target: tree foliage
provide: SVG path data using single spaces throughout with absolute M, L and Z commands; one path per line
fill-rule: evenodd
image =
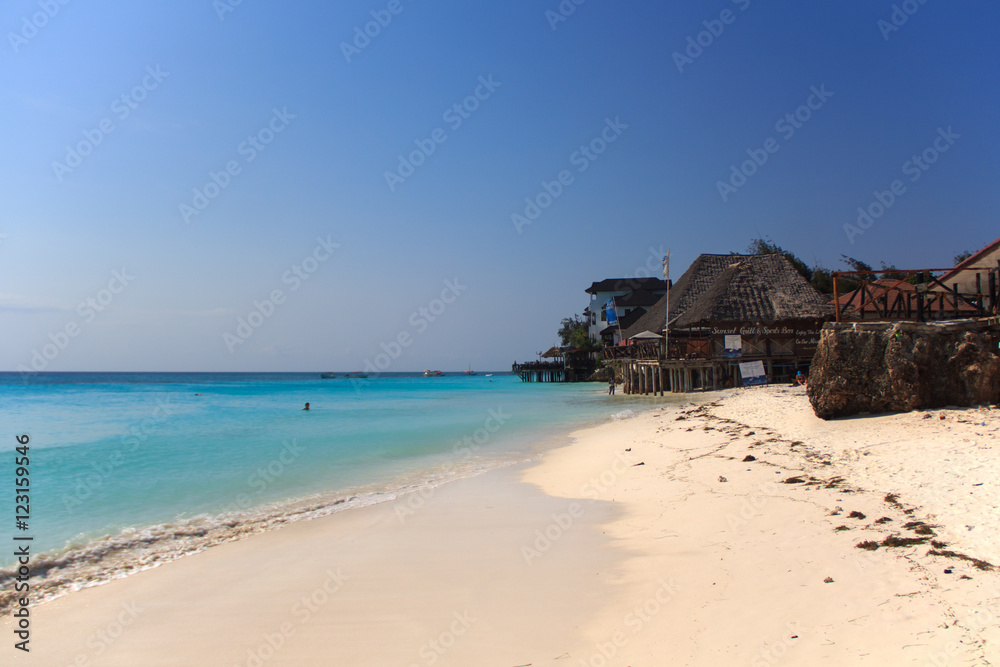
M 829 294 L 833 292 L 833 271 L 817 264 L 811 268 L 791 252 L 786 250 L 768 238 L 760 237 L 752 239 L 746 250 L 749 254 L 779 254 L 787 258 L 800 274 L 820 292 Z M 872 265 L 862 260 L 841 254 L 841 262 L 847 266 L 847 271 L 858 272 L 874 272 L 870 275 L 859 276 L 855 279 L 844 277 L 838 278 L 838 293 L 844 294 L 857 289 L 861 279 L 869 281 L 882 278 L 890 278 L 915 283 L 917 278 L 901 271 L 892 263 L 880 262 L 881 270 L 874 269 Z M 971 252 L 965 251 L 953 257 L 956 265 L 971 256 Z
M 595 346 L 594 341 L 588 337 L 588 333 L 589 321 L 581 315 L 574 315 L 571 317 L 563 318 L 559 329 L 557 333 L 560 339 L 560 344 L 565 347 L 570 347 L 576 349 L 590 349 Z
M 842 260 L 852 271 L 861 272 L 874 271 L 873 266 L 858 259 L 841 254 Z
M 758 255 L 778 254 L 785 257 L 807 281 L 812 282 L 813 278 L 813 270 L 804 262 L 791 252 L 784 249 L 772 241 L 761 237 L 752 240 L 747 248 L 747 253 Z
M 965 260 L 972 256 L 973 252 L 966 250 L 955 255 L 954 259 L 954 263 L 956 266 Z

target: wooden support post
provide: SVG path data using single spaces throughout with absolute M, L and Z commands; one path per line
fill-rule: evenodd
M 989 305 L 989 313 L 993 314 L 997 312 L 997 274 L 991 270 L 988 275 Z
M 834 298 L 833 302 L 835 306 L 836 321 L 839 322 L 841 321 L 841 310 L 839 302 L 838 278 L 835 274 L 833 277 L 833 290 Z
M 917 296 L 916 294 L 917 301 L 917 321 L 921 322 L 925 321 L 925 315 L 924 311 L 925 301 L 925 294 L 921 288 L 924 284 L 924 272 L 917 272 Z
M 957 281 L 956 283 L 953 283 L 953 287 L 952 292 L 953 292 L 954 310 L 954 316 L 957 320 L 960 314 L 959 303 L 959 289 Z
M 982 278 L 981 273 L 977 272 L 976 275 L 976 297 L 977 307 L 979 311 L 976 315 L 981 316 L 985 315 L 985 307 L 982 288 Z

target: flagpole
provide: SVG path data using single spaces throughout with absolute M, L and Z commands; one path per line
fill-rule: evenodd
M 670 251 L 669 248 L 663 261 L 664 268 L 663 273 L 666 287 L 665 304 L 665 329 L 664 333 L 665 347 L 665 359 L 669 359 L 669 293 L 670 289 L 669 274 L 669 257 Z

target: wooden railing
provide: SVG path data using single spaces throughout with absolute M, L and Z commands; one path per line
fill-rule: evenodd
M 906 288 L 896 285 L 891 286 L 876 283 L 877 276 L 887 271 L 834 272 L 834 300 L 837 321 L 866 318 L 866 314 L 884 320 L 914 320 L 986 317 L 997 313 L 999 298 L 997 277 L 999 269 L 966 269 L 980 274 L 986 274 L 988 279 L 985 286 L 977 274 L 977 291 L 973 293 L 960 293 L 957 283 L 949 287 L 934 276 L 933 272 L 943 272 L 951 269 L 926 269 L 922 270 L 892 270 L 893 274 L 907 276 Z M 841 305 L 838 279 L 850 279 L 859 285 L 849 293 L 849 298 Z

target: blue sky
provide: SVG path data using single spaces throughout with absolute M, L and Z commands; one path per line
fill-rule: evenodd
M 775 4 L 746 0 L 611 3 L 603 0 L 487 3 L 347 0 L 339 3 L 212 0 L 74 2 L 13 0 L 0 8 L 0 113 L 5 143 L 0 162 L 0 369 L 65 370 L 357 370 L 379 360 L 381 370 L 502 369 L 555 343 L 559 320 L 587 306 L 586 286 L 603 278 L 655 274 L 662 250 L 670 247 L 675 278 L 699 253 L 741 251 L 760 233 L 810 262 L 841 269 L 840 254 L 910 268 L 947 267 L 955 254 L 1000 237 L 997 129 L 1000 7 L 991 2 L 864 2 Z M 853 232 L 860 207 L 882 214 Z M 906 162 L 925 153 L 935 162 L 907 170 Z

